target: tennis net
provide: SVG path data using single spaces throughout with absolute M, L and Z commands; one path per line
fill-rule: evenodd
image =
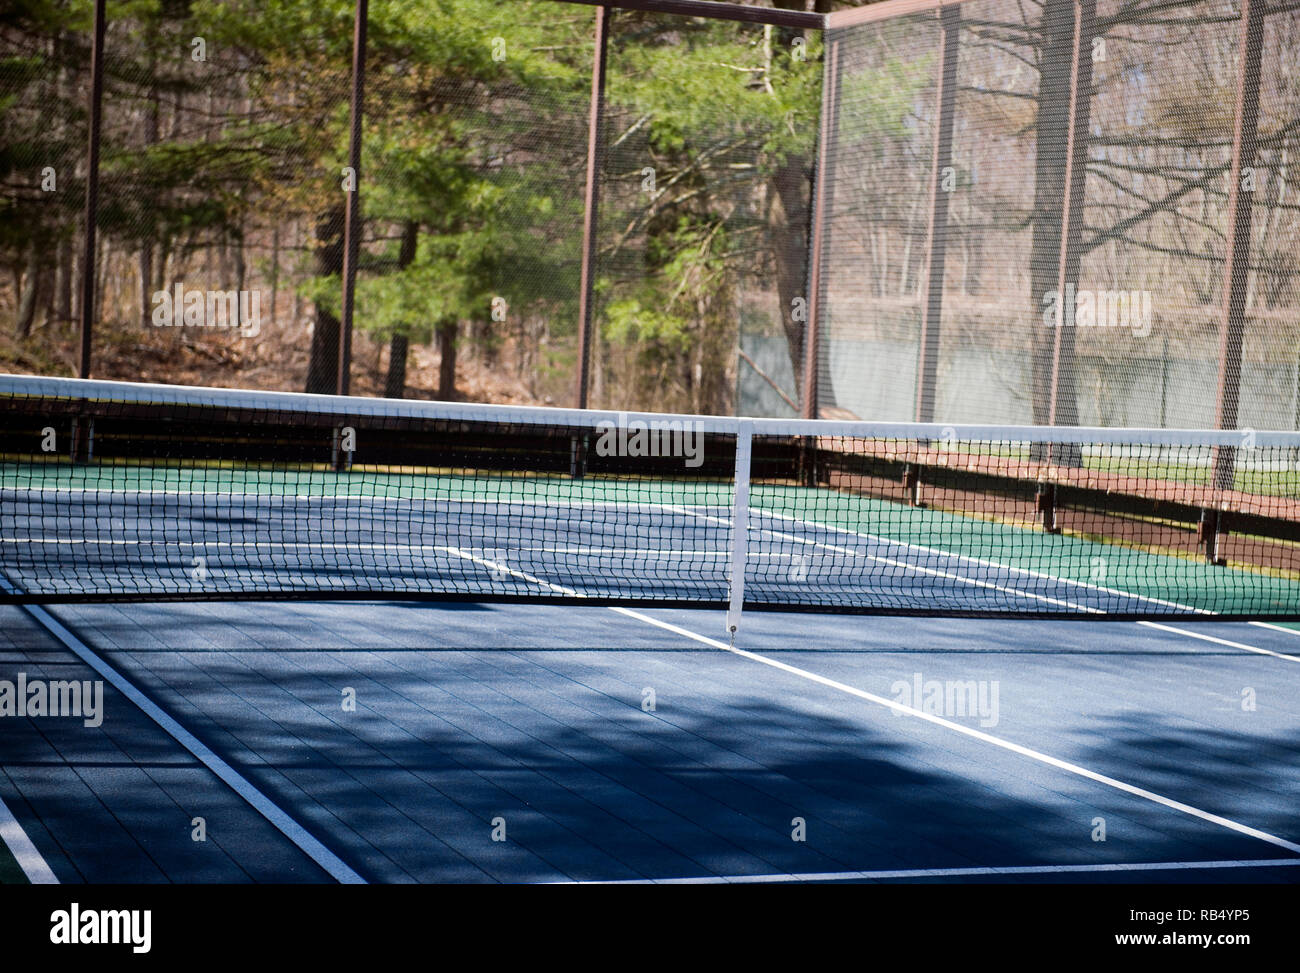
M 0 375 L 0 600 L 11 603 L 236 598 L 408 598 L 729 607 L 732 626 L 742 608 L 951 615 L 1300 617 L 1300 433 L 960 426 L 659 415 L 318 396 Z

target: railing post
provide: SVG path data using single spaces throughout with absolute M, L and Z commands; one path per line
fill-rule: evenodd
M 833 39 L 825 56 L 821 112 L 810 231 L 806 321 L 802 346 L 802 362 L 797 364 L 802 368 L 801 417 L 811 419 L 818 418 L 818 391 L 823 257 L 828 185 L 831 181 L 830 162 L 830 143 L 834 130 L 834 119 L 838 102 L 838 81 L 839 41 Z M 791 309 L 783 308 L 782 313 L 790 313 Z
M 352 189 L 348 194 L 345 212 L 342 281 L 342 294 L 336 389 L 338 395 L 349 395 L 355 285 L 362 230 L 360 220 L 360 192 L 365 64 L 367 38 L 368 0 L 356 0 L 354 31 L 350 117 L 349 164 L 353 178 Z
M 1049 425 L 1076 425 L 1078 420 L 1072 380 L 1069 401 L 1061 402 L 1060 386 L 1063 361 L 1072 364 L 1074 356 L 1074 304 L 1066 299 L 1072 285 L 1077 286 L 1080 272 L 1083 216 L 1086 182 L 1087 138 L 1090 120 L 1092 76 L 1092 41 L 1095 31 L 1095 0 L 1075 0 L 1069 117 L 1066 139 L 1064 192 L 1058 267 L 1057 290 L 1061 314 L 1054 337 L 1049 396 Z M 1073 450 L 1060 449 L 1067 463 Z
M 106 28 L 106 0 L 95 0 L 91 62 L 91 83 L 88 108 L 89 132 L 84 212 L 84 243 L 81 288 L 79 378 L 90 378 L 92 353 L 92 337 L 96 306 L 96 238 L 98 203 L 100 146 L 102 114 L 103 58 Z
M 588 409 L 589 379 L 592 339 L 593 303 L 601 168 L 604 160 L 604 108 L 609 27 L 611 18 L 610 7 L 600 6 L 596 14 L 593 70 L 589 113 L 587 169 L 584 203 L 584 217 L 578 318 L 578 353 L 575 398 L 575 408 Z
M 925 293 L 925 303 L 922 309 L 915 416 L 918 422 L 934 422 L 939 354 L 949 206 L 949 193 L 942 188 L 942 170 L 951 164 L 954 106 L 958 60 L 960 13 L 957 6 L 945 6 L 938 12 L 941 23 L 939 69 L 937 80 L 935 131 L 929 192 L 930 196 Z
M 1243 0 L 1239 58 L 1241 62 L 1237 83 L 1228 204 L 1224 291 L 1218 384 L 1216 398 L 1216 426 L 1220 429 L 1235 429 L 1239 421 L 1240 376 L 1249 270 L 1249 256 L 1253 198 L 1242 190 L 1243 171 L 1254 167 L 1257 147 L 1260 84 L 1265 6 L 1262 0 Z M 1236 447 L 1216 447 L 1214 454 L 1214 485 L 1216 489 L 1232 489 L 1235 476 Z

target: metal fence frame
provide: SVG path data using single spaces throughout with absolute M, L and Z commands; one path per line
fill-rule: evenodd
M 937 175 L 951 151 L 960 0 L 893 0 L 824 14 L 699 0 L 554 0 L 596 7 L 579 311 L 579 349 L 574 400 L 579 409 L 587 406 L 592 334 L 596 218 L 599 199 L 607 46 L 613 10 L 620 9 L 826 31 L 930 12 L 941 21 L 940 56 L 936 59 L 936 111 L 927 225 L 927 261 L 915 414 L 917 421 L 933 420 L 948 217 L 948 196 L 938 189 Z M 1241 196 L 1240 172 L 1252 166 L 1256 155 L 1264 16 L 1270 12 L 1264 0 L 1243 0 L 1231 156 L 1231 175 L 1215 423 L 1224 430 L 1237 424 L 1252 210 L 1250 198 Z M 1097 0 L 1073 0 L 1074 36 L 1059 279 L 1062 287 L 1079 266 L 1079 227 L 1073 211 L 1082 204 L 1091 85 L 1091 34 Z M 808 311 L 802 361 L 791 364 L 803 374 L 800 411 L 804 418 L 818 418 L 817 395 L 823 303 L 820 298 L 826 213 L 827 149 L 833 131 L 838 43 L 830 42 L 824 54 L 825 83 L 809 239 Z M 83 236 L 85 257 L 82 261 L 79 376 L 90 378 L 92 337 L 96 306 L 94 246 L 98 210 L 99 162 L 106 0 L 96 0 L 88 113 L 89 130 Z M 344 265 L 337 394 L 349 394 L 353 296 L 361 221 L 359 182 L 368 0 L 356 0 L 353 55 L 349 158 L 359 181 L 347 200 L 343 247 Z M 1051 419 L 1056 419 L 1056 390 L 1064 328 L 1057 330 L 1052 364 Z M 1230 482 L 1234 452 L 1225 447 L 1216 461 L 1219 482 Z

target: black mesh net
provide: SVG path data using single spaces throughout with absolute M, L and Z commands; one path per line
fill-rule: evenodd
M 0 403 L 10 420 L 0 432 L 0 601 L 366 597 L 718 606 L 882 613 L 1099 616 L 1295 616 L 1300 610 L 1300 434 L 914 425 L 599 412 L 459 403 L 409 402 L 6 376 L 0 379 Z M 1236 482 L 1222 489 L 1213 473 L 1231 455 Z
M 591 389 L 593 405 L 716 413 L 790 414 L 799 399 L 794 370 L 805 319 L 809 211 L 821 81 L 818 32 L 615 10 L 609 52 L 596 294 L 596 345 Z
M 827 243 L 820 407 L 866 417 L 1111 426 L 1297 428 L 1298 386 L 1294 193 L 1291 188 L 1297 118 L 1295 9 L 1272 9 L 1259 16 L 1259 99 L 1257 140 L 1244 128 L 1241 194 L 1252 216 L 1250 232 L 1235 242 L 1245 261 L 1239 386 L 1235 381 L 1224 281 L 1229 231 L 1229 186 L 1243 48 L 1240 4 L 1052 1 L 1028 6 L 997 0 L 973 0 L 953 8 L 872 20 L 829 32 L 828 43 L 840 45 Z M 947 101 L 939 95 L 944 33 L 957 44 L 953 91 Z M 951 145 L 940 136 L 940 113 L 952 112 Z M 930 272 L 943 266 L 941 293 L 927 288 Z M 1226 372 L 1223 395 L 1240 409 L 1220 412 L 1220 376 Z M 929 412 L 920 393 L 928 383 L 934 404 Z
M 819 407 L 823 414 L 898 420 L 913 419 L 922 298 L 919 290 L 926 266 L 927 192 L 932 167 L 934 108 L 939 35 L 938 20 L 930 13 L 828 32 L 828 47 L 836 50 L 835 102 L 824 173 L 826 205 L 819 360 Z

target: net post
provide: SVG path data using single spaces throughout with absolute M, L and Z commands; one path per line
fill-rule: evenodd
M 570 439 L 570 476 L 574 479 L 582 479 L 586 473 L 587 463 L 588 437 L 575 432 Z
M 749 490 L 752 460 L 752 422 L 742 421 L 737 424 L 734 493 L 730 558 L 729 603 L 726 619 L 726 628 L 734 643 L 734 636 L 739 626 L 743 609 L 745 572 L 747 557 L 749 506 Z
M 813 437 L 800 437 L 798 449 L 798 476 L 800 485 L 807 488 L 813 488 L 818 485 L 820 472 L 818 464 L 817 438 Z
M 1218 510 L 1213 508 L 1203 508 L 1201 512 L 1201 518 L 1199 526 L 1200 539 L 1204 548 L 1206 560 L 1211 564 L 1222 565 L 1227 562 L 1219 553 L 1220 536 L 1222 532 L 1222 519 Z
M 346 472 L 350 471 L 352 464 L 353 451 L 347 448 L 345 440 L 349 426 L 336 425 L 333 429 L 331 440 L 331 453 L 330 468 L 336 472 Z
M 1037 495 L 1037 507 L 1041 517 L 1042 530 L 1049 533 L 1059 533 L 1060 529 L 1056 518 L 1057 505 L 1056 484 L 1049 481 L 1042 481 L 1038 484 Z
M 94 423 L 93 417 L 83 415 L 73 419 L 71 441 L 70 458 L 73 463 L 89 463 L 93 457 Z
M 913 507 L 924 507 L 920 466 L 910 464 L 904 469 L 903 482 L 909 505 Z

